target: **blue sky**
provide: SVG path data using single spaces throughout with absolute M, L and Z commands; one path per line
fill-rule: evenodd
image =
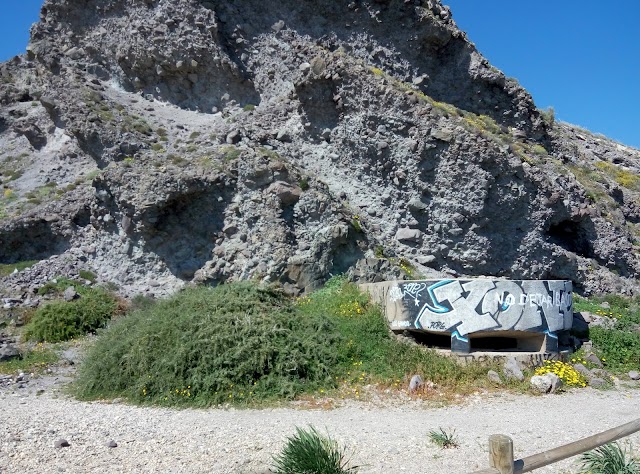
M 554 107 L 558 118 L 606 135 L 623 143 L 640 148 L 640 25 L 640 0 L 620 0 L 609 3 L 592 0 L 540 0 L 530 1 L 508 0 L 444 0 L 452 9 L 454 19 L 492 64 L 502 70 L 507 76 L 514 77 L 530 92 L 539 108 Z M 37 21 L 42 0 L 5 1 L 0 18 L 0 62 L 25 51 L 30 24 Z
M 608 3 L 594 0 L 443 0 L 451 7 L 454 20 L 487 59 L 508 76 L 516 78 L 530 92 L 539 108 L 553 106 L 559 119 L 582 126 L 596 133 L 602 133 L 625 144 L 640 148 L 640 0 L 620 0 Z

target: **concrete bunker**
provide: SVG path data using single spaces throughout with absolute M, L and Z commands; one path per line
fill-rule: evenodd
M 396 333 L 409 332 L 421 343 L 437 347 L 450 347 L 452 352 L 465 353 L 476 351 L 505 351 L 547 353 L 559 352 L 558 341 L 559 333 L 571 329 L 573 318 L 572 282 L 563 280 L 508 280 L 484 278 L 480 279 L 455 279 L 400 281 L 390 281 L 361 285 L 375 301 L 381 304 L 391 329 Z

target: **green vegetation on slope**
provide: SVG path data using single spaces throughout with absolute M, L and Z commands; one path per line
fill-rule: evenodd
M 227 403 L 243 405 L 294 398 L 303 394 L 320 394 L 335 390 L 344 395 L 359 397 L 363 386 L 371 383 L 398 387 L 416 373 L 445 387 L 455 387 L 463 391 L 486 383 L 486 366 L 474 365 L 460 367 L 452 360 L 415 345 L 400 342 L 390 334 L 382 314 L 355 286 L 340 278 L 334 278 L 321 290 L 307 297 L 291 300 L 277 290 L 249 282 L 225 284 L 215 288 L 200 287 L 183 291 L 170 299 L 145 306 L 111 323 L 88 352 L 74 387 L 76 395 L 82 399 L 123 397 L 134 403 L 206 406 Z
M 574 311 L 587 311 L 597 315 L 614 319 L 614 326 L 610 329 L 600 326 L 590 327 L 589 336 L 593 343 L 594 349 L 599 357 L 605 361 L 606 368 L 614 372 L 622 373 L 631 370 L 637 370 L 640 365 L 640 302 L 639 298 L 631 299 L 616 295 L 608 295 L 599 297 L 584 298 L 576 297 Z M 608 308 L 602 307 L 603 302 Z
M 63 279 L 56 283 L 48 284 L 41 288 L 41 293 L 52 292 L 60 293 L 69 286 L 73 286 L 80 297 L 71 302 L 61 301 L 55 301 L 44 305 L 38 308 L 25 328 L 24 333 L 25 339 L 30 340 L 53 342 L 64 341 L 83 336 L 88 333 L 94 332 L 99 328 L 104 327 L 117 311 L 118 303 L 115 297 L 104 289 L 98 287 L 94 288 L 86 287 L 76 282 Z

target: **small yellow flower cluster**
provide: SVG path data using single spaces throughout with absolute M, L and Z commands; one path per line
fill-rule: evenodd
M 353 369 L 348 371 L 344 377 L 340 377 L 336 376 L 336 383 L 340 386 L 341 394 L 341 398 L 346 398 L 355 396 L 356 398 L 360 398 L 362 391 L 362 387 L 370 381 L 368 374 L 360 368 L 364 363 L 360 360 L 356 360 L 351 358 Z
M 338 313 L 342 316 L 353 317 L 359 316 L 365 312 L 365 310 L 362 306 L 358 301 L 351 301 L 353 302 L 342 303 L 339 307 Z
M 554 361 L 546 360 L 543 366 L 540 367 L 535 370 L 535 375 L 543 375 L 547 373 L 554 373 L 563 381 L 566 386 L 571 387 L 586 387 L 587 382 L 583 375 L 580 373 L 570 364 L 559 361 Z
M 596 310 L 595 313 L 596 315 L 606 317 L 613 318 L 617 318 L 615 319 L 622 317 L 622 315 L 620 314 L 616 314 L 610 311 L 600 310 Z
M 186 387 L 188 388 L 176 389 L 175 389 L 173 393 L 171 393 L 172 396 L 181 397 L 191 397 L 191 386 Z
M 299 306 L 305 306 L 311 303 L 312 301 L 310 297 L 308 296 L 302 296 L 296 299 L 296 304 Z
M 10 198 L 13 194 L 13 190 L 11 189 L 5 189 L 3 193 L 4 198 Z

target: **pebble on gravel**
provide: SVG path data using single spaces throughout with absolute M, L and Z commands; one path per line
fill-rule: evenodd
M 116 448 L 118 446 L 116 442 L 113 440 L 111 440 L 107 442 L 106 445 L 108 448 Z
M 57 450 L 58 449 L 71 446 L 70 445 L 69 442 L 65 439 L 62 438 L 55 441 L 54 446 Z
M 633 380 L 640 380 L 640 373 L 637 371 L 630 371 L 628 374 L 629 377 Z

